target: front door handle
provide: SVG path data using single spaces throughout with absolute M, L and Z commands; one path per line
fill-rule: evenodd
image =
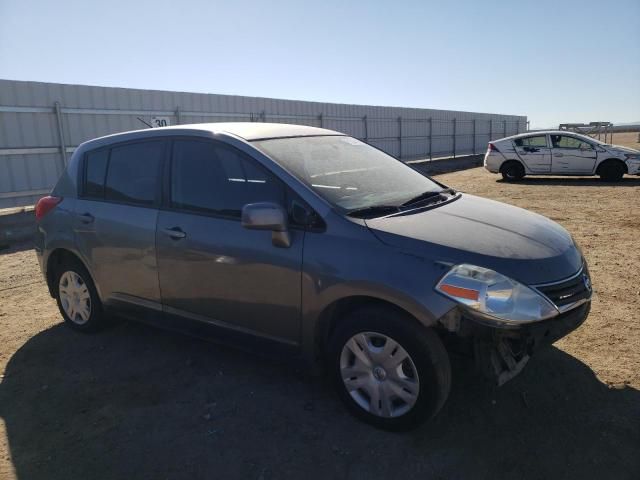
M 93 223 L 95 219 L 95 217 L 91 214 L 87 212 L 88 213 L 86 213 L 79 215 L 79 217 L 82 223 L 87 224 Z
M 163 233 L 167 234 L 170 238 L 175 239 L 182 239 L 186 237 L 186 233 L 179 228 L 181 227 L 174 227 L 170 228 L 165 228 Z
M 558 153 L 554 154 L 556 156 L 554 157 L 560 158 L 564 156 L 564 154 L 562 153 Z

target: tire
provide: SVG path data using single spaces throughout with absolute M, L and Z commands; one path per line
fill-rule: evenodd
M 83 332 L 94 332 L 100 330 L 106 323 L 102 305 L 98 296 L 95 286 L 89 273 L 79 260 L 68 258 L 56 268 L 54 279 L 54 291 L 58 307 L 67 325 L 75 330 Z
M 601 180 L 606 181 L 615 182 L 620 181 L 623 177 L 626 171 L 625 165 L 618 161 L 607 161 L 601 165 L 598 169 L 598 173 Z
M 508 182 L 512 182 L 520 180 L 525 177 L 525 170 L 523 166 L 519 162 L 513 161 L 506 162 L 501 168 L 500 171 L 504 180 Z
M 404 431 L 414 429 L 437 414 L 447 399 L 451 383 L 451 369 L 448 355 L 438 335 L 432 330 L 419 325 L 414 319 L 403 313 L 390 308 L 364 307 L 353 312 L 340 320 L 340 325 L 331 337 L 329 344 L 329 370 L 339 395 L 349 411 L 360 419 L 378 428 L 393 431 Z M 407 359 L 397 363 L 406 353 Z

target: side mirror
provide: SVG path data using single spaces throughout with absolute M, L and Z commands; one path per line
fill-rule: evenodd
M 287 214 L 283 208 L 279 205 L 271 202 L 259 202 L 245 205 L 242 210 L 242 214 L 241 221 L 244 228 L 255 230 L 268 230 L 272 231 L 272 241 L 273 245 L 278 247 L 287 248 L 291 246 L 290 236 L 288 230 Z

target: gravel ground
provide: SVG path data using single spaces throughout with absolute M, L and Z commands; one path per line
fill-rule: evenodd
M 524 207 L 548 216 L 566 227 L 582 247 L 589 262 L 596 292 L 590 317 L 581 328 L 534 358 L 520 376 L 498 389 L 477 376 L 468 362 L 454 357 L 453 388 L 448 402 L 436 419 L 408 435 L 381 432 L 355 421 L 345 412 L 324 379 L 308 377 L 295 362 L 271 360 L 132 323 L 121 322 L 98 335 L 84 336 L 65 328 L 41 278 L 33 251 L 26 244 L 0 253 L 0 479 L 148 478 L 152 479 L 197 478 L 531 478 L 640 478 L 640 242 L 640 177 L 627 177 L 617 186 L 582 178 L 533 178 L 518 184 L 504 184 L 496 177 L 479 168 L 438 176 L 440 180 L 460 190 Z

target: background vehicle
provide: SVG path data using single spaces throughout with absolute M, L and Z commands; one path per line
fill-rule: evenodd
M 485 169 L 493 173 L 501 173 L 505 180 L 512 181 L 521 179 L 526 175 L 598 175 L 605 181 L 619 181 L 625 174 L 640 175 L 640 151 L 625 147 L 606 144 L 590 137 L 565 131 L 539 131 L 512 136 L 490 142 L 484 160 Z
M 518 374 L 536 349 L 565 335 L 584 322 L 590 309 L 591 288 L 586 264 L 570 235 L 560 226 L 538 214 L 454 191 L 428 178 L 385 153 L 348 136 L 313 127 L 260 123 L 188 125 L 125 133 L 93 140 L 79 146 L 53 192 L 37 204 L 36 252 L 49 287 L 67 324 L 78 331 L 99 330 L 109 312 L 160 326 L 243 345 L 276 345 L 328 369 L 346 406 L 356 415 L 381 428 L 410 429 L 438 412 L 448 396 L 452 373 L 442 337 L 456 337 L 460 346 L 473 353 L 484 372 L 501 383 Z

